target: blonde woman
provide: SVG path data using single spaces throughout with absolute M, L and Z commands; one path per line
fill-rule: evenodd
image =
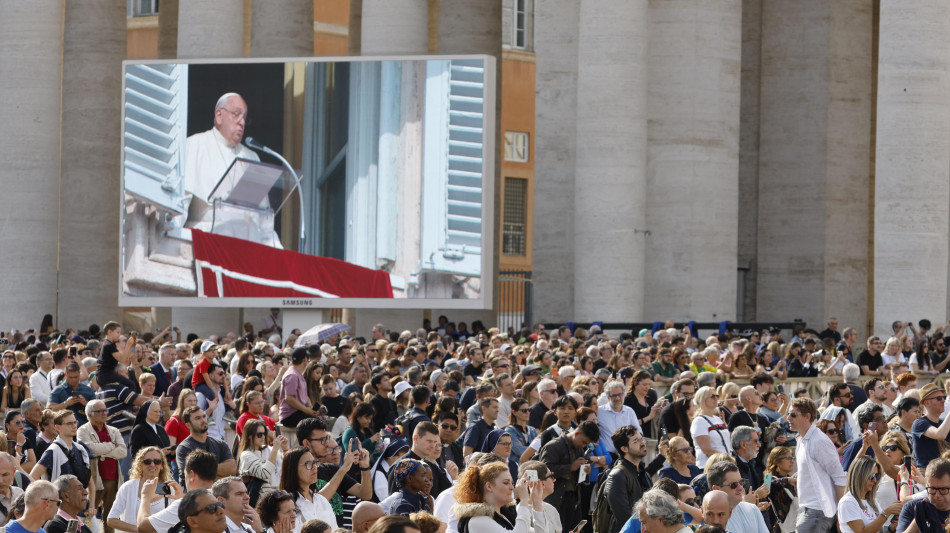
M 881 466 L 872 458 L 865 456 L 861 456 L 853 461 L 848 471 L 847 482 L 848 491 L 838 504 L 838 525 L 842 533 L 872 533 L 879 532 L 888 521 L 888 517 L 900 513 L 903 503 L 897 501 L 882 510 L 876 502 L 876 494 L 883 474 Z
M 137 514 L 141 501 L 141 493 L 144 480 L 156 479 L 163 483 L 171 479 L 169 466 L 164 457 L 162 450 L 157 447 L 151 446 L 141 449 L 133 460 L 130 472 L 130 479 L 121 485 L 117 492 L 114 503 L 107 517 L 107 525 L 114 529 L 133 533 L 137 533 Z M 152 515 L 166 508 L 166 501 L 162 498 L 152 502 L 150 509 Z
M 697 391 L 693 399 L 696 410 L 690 426 L 690 433 L 696 448 L 696 464 L 701 468 L 705 467 L 707 461 L 710 456 L 718 452 L 731 454 L 731 435 L 725 422 L 720 415 L 719 406 L 719 395 L 712 387 L 704 386 Z
M 720 397 L 720 412 L 728 425 L 732 415 L 738 411 L 739 397 L 740 389 L 738 385 L 732 382 L 728 382 L 718 388 L 718 394 Z
M 702 469 L 696 466 L 696 460 L 693 449 L 685 438 L 679 436 L 675 436 L 670 440 L 667 452 L 666 457 L 670 465 L 661 469 L 658 474 L 658 478 L 670 478 L 680 484 L 688 484 L 698 475 L 702 473 Z

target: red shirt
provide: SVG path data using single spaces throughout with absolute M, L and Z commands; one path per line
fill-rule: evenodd
M 98 468 L 101 479 L 108 480 L 118 480 L 118 462 L 116 459 L 108 458 L 99 458 Z M 105 424 L 101 429 L 97 429 L 94 424 L 93 427 L 101 443 L 112 442 L 106 425 Z
M 192 381 L 192 388 L 196 387 L 197 385 L 205 383 L 204 375 L 208 373 L 212 361 L 202 357 L 198 364 L 194 367 Z
M 276 427 L 275 421 L 271 418 L 265 415 L 261 415 L 257 417 L 248 412 L 244 412 L 238 419 L 236 425 L 236 430 L 238 437 L 242 437 L 244 425 L 249 421 L 253 419 L 262 420 L 267 428 L 272 431 L 274 431 Z
M 190 431 L 187 426 L 177 416 L 173 416 L 165 423 L 165 429 L 167 436 L 176 438 L 176 443 L 180 444 L 185 439 L 190 436 Z

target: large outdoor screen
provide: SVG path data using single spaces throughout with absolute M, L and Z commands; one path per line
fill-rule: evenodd
M 492 305 L 495 114 L 495 61 L 491 56 L 430 56 L 426 57 L 302 59 L 124 63 L 119 306 L 429 308 L 486 309 Z

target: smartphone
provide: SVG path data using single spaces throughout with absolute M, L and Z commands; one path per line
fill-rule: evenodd
M 572 531 L 572 533 L 576 533 L 582 531 L 584 527 L 585 527 L 588 521 L 586 520 L 582 520 Z
M 668 438 L 668 434 L 667 430 L 665 426 L 661 426 L 659 430 L 659 432 L 661 440 L 664 439 Z
M 356 451 L 357 447 L 356 449 L 357 440 L 356 439 L 352 439 L 354 440 L 351 440 L 350 449 L 349 451 L 351 452 Z
M 779 386 L 778 384 L 778 392 L 781 394 L 785 392 L 784 390 L 784 386 L 780 384 Z
M 868 427 L 868 430 L 872 432 L 876 432 L 878 425 L 878 423 L 876 422 L 871 422 Z
M 912 456 L 908 455 L 906 455 L 903 459 L 903 463 L 906 470 L 910 473 L 912 468 Z
M 67 524 L 66 533 L 74 533 L 78 532 L 80 521 L 75 519 L 70 519 Z
M 764 478 L 764 482 L 765 486 L 769 489 L 771 489 L 772 479 L 772 474 L 770 473 L 765 473 Z
M 536 470 L 528 470 L 526 473 L 526 477 L 527 481 L 531 482 L 535 482 L 538 481 L 538 474 Z
M 155 494 L 166 495 L 171 495 L 171 489 L 166 483 L 162 482 L 157 482 L 155 490 Z

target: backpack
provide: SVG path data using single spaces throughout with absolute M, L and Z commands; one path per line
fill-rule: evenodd
M 88 488 L 91 477 L 91 469 L 81 459 L 77 459 L 71 450 L 67 450 L 63 445 L 57 442 L 54 442 L 64 453 L 74 474 L 84 487 Z
M 632 492 L 635 475 L 619 460 L 616 465 L 610 470 L 600 475 L 596 482 L 595 492 L 596 496 L 594 508 L 592 512 L 593 525 L 592 525 L 594 533 L 609 533 L 610 529 L 610 522 L 613 516 L 605 492 L 606 479 L 613 470 L 619 468 L 625 473 L 628 493 Z

